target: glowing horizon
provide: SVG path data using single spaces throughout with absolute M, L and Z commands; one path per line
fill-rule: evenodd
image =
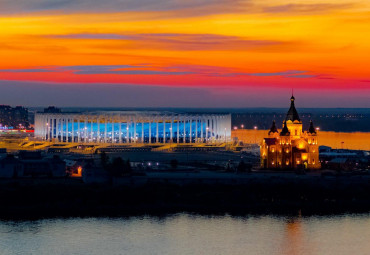
M 56 2 L 49 0 L 22 0 L 17 2 L 6 0 L 0 3 L 0 82 L 1 100 L 8 104 L 43 105 L 54 103 L 45 96 L 63 90 L 66 86 L 77 95 L 86 95 L 78 102 L 60 94 L 62 106 L 85 106 L 100 93 L 106 97 L 92 106 L 136 106 L 135 104 L 155 107 L 159 106 L 242 107 L 278 106 L 287 99 L 289 91 L 294 88 L 304 107 L 312 105 L 319 107 L 370 107 L 370 75 L 368 65 L 370 58 L 370 2 L 362 0 L 353 3 L 342 0 L 327 0 L 323 2 L 315 0 L 299 0 L 264 1 L 263 4 L 253 0 L 231 2 L 226 0 L 176 1 L 159 0 L 154 4 L 150 0 L 132 1 L 109 0 L 104 2 L 81 0 Z M 22 88 L 28 88 L 44 95 L 35 100 L 23 98 L 15 93 L 28 97 Z M 153 93 L 163 93 L 158 100 L 150 99 Z M 128 86 L 132 93 L 125 95 Z M 174 100 L 162 102 L 172 96 Z M 119 102 L 117 92 L 124 102 Z M 174 94 L 183 93 L 183 98 Z

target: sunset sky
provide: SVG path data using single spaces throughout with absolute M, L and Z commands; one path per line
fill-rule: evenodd
M 370 0 L 266 0 L 262 1 L 252 0 L 74 0 L 0 0 L 0 104 L 35 106 L 55 105 L 59 106 L 172 107 L 284 107 L 289 103 L 290 92 L 293 88 L 298 107 L 370 107 Z

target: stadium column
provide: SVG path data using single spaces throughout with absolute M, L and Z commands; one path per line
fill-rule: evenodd
M 170 125 L 170 142 L 173 143 L 173 116 L 171 116 Z
M 59 142 L 62 142 L 63 140 L 63 119 L 61 118 L 59 118 Z
M 120 113 L 119 118 L 119 122 L 118 120 L 119 124 L 119 143 L 122 143 L 122 118 Z
M 136 143 L 136 134 L 137 132 L 136 128 L 137 124 L 136 120 L 136 116 L 134 116 L 134 133 L 133 137 L 134 139 L 134 143 Z
M 78 129 L 77 133 L 78 137 L 78 140 L 77 140 L 79 144 L 81 139 L 81 135 L 80 132 L 81 134 L 80 127 L 80 119 L 79 115 L 77 119 L 78 123 L 77 128 Z
M 62 142 L 64 142 L 67 138 L 67 118 L 63 118 L 62 122 L 63 120 L 62 130 L 63 128 Z
M 192 143 L 192 136 L 193 138 L 192 133 L 192 117 L 190 117 L 189 120 L 189 138 L 190 138 L 189 142 Z
M 114 126 L 115 120 L 113 116 L 111 119 L 112 127 L 111 132 L 112 130 L 111 141 L 113 144 L 114 142 Z
M 47 118 L 46 117 L 46 122 L 44 123 L 46 127 L 45 136 L 45 142 L 49 137 L 48 129 L 50 128 L 50 126 L 49 119 Z
M 45 142 L 48 138 L 49 140 L 50 133 L 49 135 L 50 126 L 50 122 L 49 118 L 46 118 L 44 122 L 45 126 Z
M 142 119 L 141 125 L 142 131 L 141 137 L 141 141 L 144 145 L 144 122 Z
M 215 125 L 215 120 L 214 116 L 211 116 L 212 126 L 212 133 L 211 134 L 212 138 L 212 142 L 215 142 L 215 136 L 216 132 L 215 134 L 216 130 Z
M 97 142 L 100 143 L 100 116 L 98 116 L 97 119 Z
M 215 137 L 218 142 L 219 136 L 218 121 L 218 117 L 216 116 L 214 117 L 215 121 Z
M 88 121 L 87 117 L 85 117 L 84 126 L 84 143 L 87 143 L 87 136 L 88 138 L 87 133 L 87 127 Z
M 186 143 L 186 119 L 187 118 L 183 117 L 183 125 L 184 129 L 183 136 L 183 143 Z
M 75 120 L 73 116 L 71 119 L 72 125 L 72 133 L 71 138 L 72 136 L 72 141 L 74 144 L 74 124 Z
M 66 121 L 66 143 L 70 142 L 69 141 L 69 136 L 68 131 L 69 133 L 69 126 L 68 128 L 69 122 L 69 116 L 67 116 Z
M 94 118 L 92 115 L 90 123 L 90 137 L 92 143 L 93 141 L 93 122 Z
M 156 118 L 156 143 L 160 142 L 159 141 L 159 127 L 158 118 Z
M 129 129 L 129 122 L 130 124 L 128 117 L 126 117 L 126 143 L 129 143 L 130 142 Z
M 149 124 L 149 144 L 151 144 L 151 130 L 152 122 L 151 117 L 148 122 Z
M 63 121 L 63 131 L 64 129 L 63 134 L 63 143 L 64 141 L 67 142 L 66 139 L 67 141 L 67 118 L 64 118 Z
M 55 117 L 55 124 L 54 122 L 55 128 L 54 126 L 55 132 L 53 133 L 55 133 L 53 137 L 55 139 L 59 138 L 58 137 L 58 119 L 59 118 Z
M 49 140 L 52 141 L 53 137 L 53 132 L 54 125 L 53 121 L 54 123 L 54 119 L 55 118 L 51 117 L 50 130 Z
M 59 119 L 60 127 L 59 131 L 60 133 L 60 137 L 59 142 L 63 142 L 64 134 L 64 130 L 63 125 L 64 119 L 62 118 Z
M 64 136 L 65 130 L 64 125 L 65 127 L 64 123 L 65 125 L 65 119 L 63 118 L 61 118 L 60 122 L 61 120 L 61 140 L 59 141 L 64 142 Z
M 164 119 L 162 119 L 163 121 L 163 143 L 166 143 L 166 134 L 165 123 L 166 125 L 165 117 L 161 117 Z
M 61 142 L 62 142 L 63 136 L 63 122 L 62 118 L 58 118 L 59 128 L 59 137 L 58 141 Z
M 45 130 L 44 135 L 44 139 L 46 142 L 47 138 L 48 128 L 49 125 L 48 118 L 45 119 L 44 117 L 43 125 L 45 125 L 44 130 Z
M 209 116 L 207 116 L 206 121 L 206 141 L 208 144 L 209 139 L 208 141 L 209 137 Z
M 205 142 L 204 141 L 203 126 L 203 119 L 201 116 L 200 121 L 200 129 L 201 127 L 200 133 L 201 143 Z
M 104 116 L 104 124 L 105 122 L 104 131 L 104 143 L 107 143 L 107 118 L 108 117 Z
M 195 127 L 195 143 L 199 142 L 198 141 L 198 116 L 196 116 Z
M 179 143 L 179 114 L 177 117 L 177 143 Z

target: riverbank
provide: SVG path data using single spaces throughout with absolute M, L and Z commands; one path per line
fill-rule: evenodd
M 323 145 L 328 146 L 334 148 L 341 148 L 355 150 L 370 150 L 370 143 L 364 141 L 370 141 L 370 132 L 344 132 L 322 131 L 318 131 L 318 141 L 320 146 Z M 240 129 L 236 130 L 232 130 L 232 137 L 236 137 L 239 141 L 243 141 L 245 143 L 258 143 L 262 141 L 267 135 L 269 130 L 261 130 Z
M 248 213 L 263 214 L 279 213 L 286 214 L 295 214 L 299 212 L 303 215 L 320 214 L 370 212 L 370 176 L 338 177 L 296 178 L 283 181 L 267 179 L 258 179 L 247 183 L 234 185 L 206 184 L 177 185 L 161 183 L 151 183 L 141 186 L 135 186 L 104 184 L 84 184 L 81 180 L 61 179 L 38 179 L 0 180 L 0 218 L 7 219 L 33 219 L 49 217 L 84 217 L 144 215 L 149 214 L 157 215 L 182 212 L 206 214 L 244 214 Z

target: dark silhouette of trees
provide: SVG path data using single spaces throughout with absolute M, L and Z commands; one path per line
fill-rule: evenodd
M 178 165 L 178 163 L 177 159 L 172 159 L 170 162 L 171 167 L 173 170 L 177 169 Z
M 124 170 L 126 166 L 125 162 L 121 157 L 118 157 L 114 158 L 110 168 L 111 168 L 111 174 L 114 176 L 123 176 L 124 174 Z
M 122 157 L 117 157 L 113 158 L 111 162 L 110 162 L 108 157 L 104 154 L 102 152 L 101 163 L 103 168 L 110 173 L 111 176 L 118 177 L 127 176 L 131 174 L 132 173 L 132 169 L 131 164 L 129 159 L 126 161 L 121 158 Z
M 132 169 L 131 164 L 129 159 L 128 158 L 125 164 L 124 173 L 129 174 L 133 173 L 132 172 Z
M 105 152 L 102 152 L 100 156 L 101 160 L 101 164 L 103 168 L 107 170 L 107 166 L 109 162 L 109 158 Z
M 249 172 L 251 170 L 251 166 L 250 164 L 246 164 L 244 161 L 240 161 L 239 165 L 237 167 L 237 172 Z

